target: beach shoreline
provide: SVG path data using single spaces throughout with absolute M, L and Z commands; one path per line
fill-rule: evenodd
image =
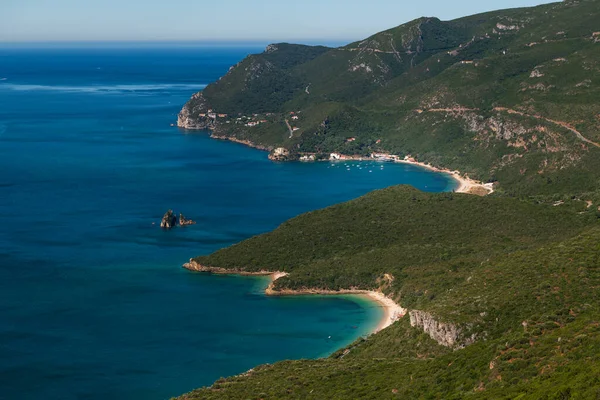
M 394 162 L 418 166 L 433 171 L 448 174 L 458 183 L 458 187 L 453 191 L 457 193 L 464 193 L 484 196 L 494 192 L 493 183 L 488 183 L 485 184 L 479 181 L 461 175 L 460 171 L 456 170 L 452 171 L 452 170 L 435 167 L 431 165 L 413 160 L 407 159 L 394 161 Z
M 494 187 L 493 183 L 485 183 L 472 179 L 467 176 L 463 176 L 460 171 L 436 167 L 426 163 L 417 161 L 409 156 L 401 159 L 397 156 L 381 152 L 380 156 L 387 157 L 387 159 L 382 159 L 353 155 L 346 155 L 340 154 L 341 159 L 329 160 L 319 160 L 317 161 L 338 162 L 356 161 L 361 162 L 367 161 L 382 162 L 390 162 L 417 166 L 428 170 L 434 172 L 442 173 L 450 176 L 459 185 L 453 191 L 457 193 L 464 193 L 484 196 L 494 192 Z
M 275 290 L 274 287 L 277 280 L 288 275 L 288 273 L 280 271 L 273 272 L 264 270 L 255 272 L 251 272 L 235 269 L 230 269 L 202 266 L 190 258 L 190 262 L 183 265 L 184 268 L 195 272 L 201 272 L 222 275 L 257 276 L 268 276 L 270 281 L 264 292 L 266 296 L 291 296 L 320 295 L 335 296 L 333 295 L 358 296 L 377 304 L 383 311 L 383 315 L 373 331 L 371 333 L 377 333 L 393 324 L 396 321 L 406 315 L 407 311 L 382 292 L 356 289 L 343 289 L 338 291 L 315 289 L 292 290 L 288 289 L 280 290 Z
M 457 170 L 436 167 L 429 164 L 417 161 L 408 156 L 401 160 L 398 156 L 385 153 L 380 154 L 390 158 L 390 160 L 378 160 L 377 158 L 355 155 L 349 155 L 339 154 L 340 158 L 335 160 L 327 159 L 305 161 L 307 160 L 292 160 L 303 162 L 321 162 L 368 161 L 391 162 L 407 164 L 421 167 L 434 172 L 444 173 L 450 176 L 458 185 L 454 192 L 459 193 L 464 193 L 481 196 L 485 196 L 494 192 L 493 183 L 483 183 L 463 175 Z M 209 130 L 209 135 L 212 139 L 228 141 L 244 145 L 248 147 L 268 152 L 272 150 L 273 146 L 258 145 L 249 140 L 244 140 L 215 133 L 214 130 Z M 185 130 L 194 131 L 194 129 L 179 127 Z
M 481 196 L 485 196 L 494 192 L 493 183 L 483 183 L 462 175 L 460 171 L 443 168 L 439 168 L 426 163 L 414 160 L 410 155 L 402 159 L 395 155 L 384 153 L 377 153 L 389 159 L 384 160 L 358 155 L 347 155 L 339 153 L 339 159 L 303 160 L 293 160 L 291 161 L 310 162 L 329 162 L 358 161 L 373 161 L 401 163 L 418 166 L 434 172 L 444 173 L 448 175 L 457 182 L 458 186 L 453 192 L 471 194 Z M 248 147 L 268 152 L 272 151 L 274 147 L 261 145 L 255 143 L 246 139 L 241 139 L 217 133 L 214 129 L 201 129 L 201 131 L 207 131 L 210 138 L 218 140 L 229 141 L 247 146 Z M 188 127 L 178 125 L 178 128 L 188 131 L 197 131 L 200 129 L 192 129 Z M 307 156 L 313 153 L 300 153 L 301 156 Z
M 407 310 L 403 308 L 381 292 L 355 289 L 344 289 L 337 291 L 314 289 L 292 290 L 288 289 L 280 290 L 274 290 L 275 281 L 288 275 L 286 272 L 276 272 L 270 275 L 271 281 L 265 291 L 266 296 L 292 296 L 315 295 L 323 295 L 327 296 L 344 295 L 358 296 L 378 304 L 383 310 L 383 316 L 372 333 L 376 333 L 388 327 L 407 313 Z
M 389 162 L 412 165 L 420 167 L 428 170 L 434 172 L 442 173 L 448 175 L 457 183 L 457 187 L 453 191 L 457 193 L 464 193 L 483 196 L 493 193 L 494 191 L 493 183 L 487 183 L 485 184 L 481 182 L 462 175 L 460 171 L 443 168 L 439 168 L 422 162 L 417 161 L 409 157 L 402 159 L 392 155 L 385 155 L 392 158 L 392 160 L 379 160 L 375 158 L 360 156 L 341 155 L 342 158 L 334 160 L 320 160 L 318 161 L 337 162 L 345 162 L 352 161 L 363 162 L 368 161 L 388 163 Z

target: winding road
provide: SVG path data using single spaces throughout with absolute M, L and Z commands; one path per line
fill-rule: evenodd
M 575 134 L 578 139 L 595 147 L 600 148 L 600 144 L 585 137 L 571 125 L 565 122 L 551 119 L 538 115 L 529 114 L 504 107 L 494 107 L 493 110 L 499 112 L 505 112 L 507 113 L 536 119 L 557 125 L 566 129 Z M 463 107 L 456 107 L 452 108 L 435 108 L 424 110 L 416 110 L 417 112 L 421 112 L 425 111 L 430 112 L 443 112 L 448 113 L 472 111 L 478 111 L 480 109 Z

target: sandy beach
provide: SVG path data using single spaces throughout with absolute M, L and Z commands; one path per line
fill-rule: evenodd
M 204 266 L 191 259 L 189 263 L 184 264 L 183 267 L 193 271 L 227 275 L 262 276 L 269 276 L 271 281 L 265 290 L 265 294 L 269 296 L 287 296 L 310 295 L 356 295 L 364 297 L 377 303 L 383 308 L 383 316 L 373 332 L 376 333 L 386 328 L 406 314 L 407 310 L 403 308 L 382 293 L 377 291 L 373 291 L 350 289 L 335 291 L 311 289 L 299 290 L 281 290 L 279 291 L 274 289 L 275 281 L 289 274 L 280 271 L 274 272 L 264 271 L 250 272 L 239 270 L 231 270 Z
M 460 171 L 452 171 L 448 169 L 438 168 L 428 164 L 416 161 L 409 157 L 402 159 L 397 158 L 392 162 L 410 164 L 422 167 L 432 171 L 444 173 L 451 175 L 453 179 L 458 182 L 458 186 L 454 191 L 458 193 L 464 193 L 482 196 L 490 194 L 494 192 L 493 183 L 485 183 L 461 175 Z M 265 151 L 271 151 L 271 147 L 256 144 L 248 140 L 241 140 L 236 138 L 223 135 L 219 135 L 212 132 L 210 138 L 221 140 L 226 140 L 242 144 L 254 148 Z M 354 155 L 347 155 L 339 154 L 342 158 L 332 161 L 377 161 L 370 157 Z M 333 160 L 327 159 L 318 161 L 326 162 L 330 162 Z M 391 157 L 398 157 L 391 155 L 387 155 Z M 267 273 L 263 273 L 260 275 L 267 275 Z
M 438 172 L 450 175 L 454 180 L 458 182 L 458 186 L 454 191 L 458 193 L 464 193 L 483 196 L 493 193 L 494 191 L 492 182 L 484 184 L 481 182 L 461 175 L 460 171 L 452 171 L 448 169 L 438 168 L 428 164 L 416 161 L 410 158 L 401 159 L 397 158 L 392 162 L 414 165 L 427 169 L 431 171 Z M 371 158 L 360 156 L 353 156 L 343 155 L 344 158 L 333 162 L 356 161 L 378 161 Z M 331 160 L 322 160 L 327 161 L 331 162 Z M 392 157 L 396 156 L 388 155 Z
M 383 310 L 383 316 L 373 332 L 376 333 L 390 326 L 397 320 L 405 315 L 407 311 L 382 293 L 377 291 L 357 290 L 350 289 L 337 291 L 319 290 L 314 289 L 298 290 L 284 290 L 280 291 L 274 290 L 274 284 L 277 279 L 287 276 L 288 274 L 284 272 L 275 272 L 270 275 L 271 282 L 265 290 L 266 295 L 271 296 L 286 296 L 309 295 L 357 295 L 368 299 L 377 303 Z
M 383 293 L 374 291 L 369 291 L 363 294 L 371 300 L 377 302 L 383 309 L 384 315 L 375 329 L 374 334 L 390 326 L 396 321 L 404 316 L 407 312 L 407 310 L 401 307 L 391 299 L 385 296 Z
M 432 165 L 408 159 L 394 161 L 394 162 L 416 165 L 432 171 L 444 173 L 451 175 L 458 183 L 458 187 L 454 191 L 458 193 L 465 193 L 483 196 L 494 193 L 493 184 L 490 183 L 486 184 L 461 175 L 459 171 L 452 171 L 448 169 L 443 169 L 432 166 Z
M 431 171 L 443 173 L 451 176 L 458 183 L 458 187 L 454 191 L 458 193 L 464 193 L 482 196 L 490 194 L 494 192 L 493 183 L 487 183 L 485 184 L 479 181 L 470 178 L 466 176 L 461 175 L 460 171 L 454 171 L 447 169 L 435 167 L 429 164 L 417 161 L 409 157 L 401 159 L 396 156 L 387 154 L 385 155 L 393 159 L 383 162 L 391 162 L 408 164 L 418 166 L 427 169 Z M 353 155 L 345 155 L 339 154 L 342 158 L 335 160 L 319 160 L 325 162 L 339 162 L 356 161 L 360 162 L 367 161 L 379 161 L 375 158 Z

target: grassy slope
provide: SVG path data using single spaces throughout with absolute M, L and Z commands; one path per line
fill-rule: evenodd
M 420 398 L 511 397 L 524 393 L 528 399 L 562 391 L 587 398 L 598 393 L 588 382 L 598 379 L 600 309 L 597 289 L 600 282 L 600 225 L 596 212 L 583 209 L 579 201 L 553 207 L 504 198 L 480 198 L 454 194 L 425 194 L 406 187 L 394 187 L 375 192 L 356 200 L 295 218 L 271 233 L 254 238 L 199 260 L 214 266 L 257 268 L 261 266 L 291 271 L 290 279 L 281 281 L 280 287 L 335 287 L 351 284 L 366 288 L 378 287 L 382 273 L 392 273 L 395 279 L 392 285 L 382 287 L 409 309 L 426 310 L 442 321 L 456 323 L 477 334 L 480 340 L 463 350 L 451 351 L 438 345 L 404 319 L 381 333 L 354 344 L 349 354 L 340 359 L 340 351 L 327 360 L 288 361 L 258 368 L 251 375 L 218 381 L 212 388 L 197 391 L 182 398 Z

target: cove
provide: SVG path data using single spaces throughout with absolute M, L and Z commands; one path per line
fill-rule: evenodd
M 216 79 L 247 53 L 258 49 L 204 47 L 176 49 L 42 49 L 0 50 L 5 80 L 0 85 L 0 231 L 0 385 L 6 398 L 87 399 L 115 398 L 148 399 L 167 398 L 213 382 L 220 377 L 237 374 L 259 364 L 282 360 L 325 356 L 374 329 L 381 312 L 373 303 L 345 297 L 268 298 L 262 294 L 267 282 L 263 278 L 221 277 L 191 273 L 180 268 L 190 257 L 211 252 L 272 229 L 296 215 L 357 197 L 375 189 L 403 183 L 434 192 L 453 190 L 456 183 L 448 176 L 410 165 L 368 162 L 272 163 L 263 152 L 228 142 L 213 140 L 204 133 L 186 134 L 171 126 L 182 104 L 206 83 Z M 197 225 L 163 232 L 156 224 L 169 207 L 197 221 Z

